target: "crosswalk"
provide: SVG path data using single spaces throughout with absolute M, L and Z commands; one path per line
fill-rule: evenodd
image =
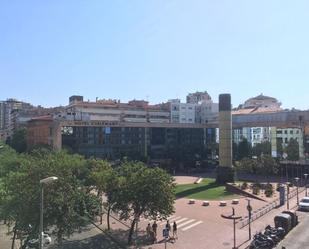
M 182 231 L 184 232 L 197 226 L 203 223 L 203 221 L 194 219 L 191 219 L 187 217 L 185 217 L 173 215 L 173 216 L 168 217 L 167 219 L 171 225 L 172 227 L 173 222 L 176 222 L 178 230 L 178 231 Z M 162 220 L 162 221 L 157 222 L 159 228 L 160 227 L 164 227 L 166 224 L 166 220 Z

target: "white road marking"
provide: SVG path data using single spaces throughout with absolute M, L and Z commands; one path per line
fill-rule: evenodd
M 180 228 L 186 225 L 195 221 L 195 219 L 190 219 L 192 220 L 189 220 L 179 225 L 177 225 L 177 228 Z
M 186 227 L 181 230 L 184 231 L 185 231 L 189 229 L 202 223 L 203 223 L 203 221 L 199 221 L 194 223 L 193 224 Z
M 178 223 L 178 224 L 184 221 L 188 220 L 188 218 L 183 218 L 179 220 L 178 219 L 176 223 Z M 172 221 L 171 225 L 172 227 L 172 223 L 173 223 Z
M 176 221 L 182 218 L 182 216 L 180 216 L 170 219 L 168 219 L 170 223 L 174 221 Z M 160 225 L 161 226 L 166 224 L 167 222 L 167 220 L 163 221 L 159 223 Z

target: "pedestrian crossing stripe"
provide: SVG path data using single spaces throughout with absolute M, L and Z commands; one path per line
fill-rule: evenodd
M 150 223 L 154 221 L 155 220 L 144 218 L 144 217 L 139 220 L 141 220 L 146 221 Z M 158 219 L 157 222 L 157 224 L 159 224 L 163 222 L 163 223 L 167 221 L 164 219 L 162 220 Z M 170 216 L 167 220 L 171 219 L 175 217 L 175 215 L 171 216 Z
M 176 218 L 176 215 L 172 215 L 174 216 L 171 216 L 166 219 L 160 221 L 156 224 L 166 223 L 167 220 L 170 220 Z M 179 217 L 180 217 L 180 216 L 179 215 Z
M 180 223 L 184 221 L 188 220 L 188 218 L 183 218 L 179 220 L 177 220 L 177 223 Z M 175 221 L 176 221 L 176 220 L 175 219 Z
M 170 219 L 169 220 L 170 223 L 178 220 L 182 218 L 182 216 L 180 216 Z M 167 223 L 167 219 L 166 221 L 163 221 L 159 223 L 157 223 L 161 226 L 165 225 Z
M 186 227 L 181 230 L 184 231 L 185 231 L 189 229 L 202 223 L 203 223 L 203 221 L 199 221 L 194 223 L 193 224 Z
M 165 226 L 167 222 L 168 219 L 172 227 L 172 223 L 175 221 L 177 223 L 177 227 L 178 229 L 182 228 L 181 231 L 186 231 L 204 222 L 202 221 L 196 221 L 196 219 L 191 219 L 180 216 L 176 216 L 174 215 L 169 217 L 165 220 L 164 220 L 157 222 L 157 225 L 163 227 L 161 226 Z M 144 219 L 145 221 L 152 222 L 152 221 L 145 219 Z
M 186 225 L 195 221 L 195 219 L 190 219 L 192 220 L 189 220 L 183 223 L 178 225 L 177 227 L 178 229 Z

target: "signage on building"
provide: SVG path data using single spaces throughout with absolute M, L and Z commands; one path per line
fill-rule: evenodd
M 110 126 L 119 126 L 119 122 L 115 121 L 66 121 L 65 124 L 67 126 L 107 126 L 107 129 L 108 127 L 110 132 Z

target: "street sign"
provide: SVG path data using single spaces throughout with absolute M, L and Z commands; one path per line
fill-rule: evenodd
M 252 206 L 251 205 L 247 205 L 247 209 L 249 213 L 250 212 L 252 211 Z

